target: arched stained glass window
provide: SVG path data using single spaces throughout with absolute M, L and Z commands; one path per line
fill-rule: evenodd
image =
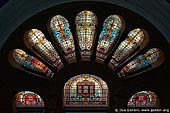
M 64 17 L 60 15 L 57 15 L 55 16 L 50 19 L 50 23 L 49 25 L 50 31 L 52 34 L 54 38 L 54 40 L 62 51 L 64 55 L 68 62 L 72 62 L 76 60 L 75 48 L 74 41 L 70 28 L 69 28 L 70 26 L 67 19 Z
M 110 16 L 106 18 L 103 24 L 103 28 L 100 34 L 98 43 L 97 48 L 96 56 L 96 60 L 99 61 L 103 62 L 106 58 L 109 53 L 110 53 L 112 48 L 116 43 L 123 32 L 125 28 L 125 22 L 123 18 L 121 16 L 117 15 L 110 15 Z
M 154 92 L 150 91 L 142 91 L 138 92 L 131 97 L 128 102 L 127 107 L 157 107 L 155 108 L 159 107 L 159 101 L 157 96 Z
M 33 92 L 29 91 L 22 91 L 18 93 L 15 95 L 15 103 L 16 107 L 44 107 L 44 102 L 42 98 L 37 94 Z
M 135 55 L 147 45 L 149 41 L 149 36 L 147 32 L 145 30 L 137 28 L 137 29 L 132 30 L 128 35 L 128 37 L 123 41 L 122 41 L 116 50 L 114 54 L 113 54 L 109 64 L 109 67 L 113 69 L 113 70 L 121 65 L 127 61 L 132 57 Z
M 35 57 L 28 54 L 24 51 L 20 49 L 16 49 L 12 50 L 9 54 L 9 61 L 11 64 L 13 66 L 17 68 L 33 74 L 41 77 L 50 77 L 50 79 L 53 75 L 54 74 L 49 68 L 36 58 Z
M 133 76 L 142 72 L 150 70 L 157 67 L 161 65 L 161 64 L 164 60 L 164 56 L 163 51 L 160 51 L 162 50 L 155 48 L 153 48 L 149 50 L 145 53 L 147 54 L 140 55 L 137 57 L 132 61 L 122 68 L 120 72 L 118 73 L 119 77 L 128 77 Z
M 105 81 L 104 81 L 100 78 L 96 76 L 88 74 L 81 74 L 83 75 L 78 75 L 74 77 L 73 77 L 66 82 L 64 88 L 64 106 L 67 107 L 107 107 L 109 103 L 108 96 L 108 87 Z
M 25 33 L 24 40 L 25 45 L 37 55 L 45 61 L 54 67 L 58 69 L 62 69 L 60 68 L 63 67 L 63 63 L 61 61 L 60 57 L 56 51 L 51 43 L 51 42 L 46 39 L 44 34 L 41 31 L 37 29 L 33 29 L 29 30 L 29 31 Z
M 78 39 L 79 49 L 80 47 L 80 52 L 82 60 L 90 60 L 90 57 L 92 53 L 94 43 L 95 39 L 96 31 L 96 27 L 98 23 L 97 16 L 91 11 L 85 10 L 80 12 L 76 15 L 75 20 L 76 30 L 76 34 Z

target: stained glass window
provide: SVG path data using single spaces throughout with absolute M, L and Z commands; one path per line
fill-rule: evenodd
M 40 30 L 36 29 L 32 29 L 27 32 L 26 33 L 24 37 L 24 41 L 26 46 L 30 49 L 36 54 L 46 61 L 54 67 L 58 69 L 61 69 L 59 68 L 63 67 L 63 63 L 61 61 L 60 57 L 54 48 L 50 41 L 48 41 L 45 37 L 45 36 Z
M 50 77 L 50 78 L 52 77 L 54 73 L 44 64 L 36 58 L 35 57 L 28 54 L 24 51 L 20 49 L 16 49 L 12 50 L 9 54 L 9 61 L 11 64 L 13 66 L 19 69 L 23 70 L 27 72 L 29 72 L 38 76 L 43 77 Z
M 102 62 L 106 59 L 107 55 L 111 52 L 112 47 L 115 45 L 125 28 L 125 23 L 122 17 L 118 15 L 110 15 L 110 16 L 106 18 L 103 24 L 103 28 L 100 34 L 98 43 L 97 47 L 96 56 L 96 60 L 98 61 L 102 61 Z
M 79 49 L 80 47 L 80 52 L 82 60 L 90 60 L 90 57 L 92 53 L 94 43 L 95 39 L 96 31 L 96 27 L 98 23 L 97 16 L 91 11 L 85 10 L 80 12 L 76 15 L 75 20 L 76 30 L 76 34 L 78 39 Z
M 50 31 L 52 34 L 54 38 L 54 40 L 62 51 L 64 55 L 68 62 L 72 62 L 76 60 L 75 50 L 74 41 L 70 28 L 69 28 L 70 26 L 67 19 L 64 17 L 60 15 L 57 15 L 53 17 L 50 20 Z
M 15 95 L 15 101 L 16 107 L 44 107 L 44 102 L 42 98 L 37 94 L 33 92 L 29 91 L 22 91 L 18 93 Z
M 145 30 L 137 28 L 137 29 L 132 30 L 128 35 L 128 37 L 123 41 L 122 41 L 112 56 L 111 61 L 110 59 L 109 67 L 113 69 L 113 70 L 121 65 L 127 61 L 133 56 L 135 55 L 142 49 L 146 46 L 149 41 L 149 36 L 147 32 Z
M 66 82 L 64 88 L 64 106 L 67 107 L 107 107 L 108 105 L 108 87 L 106 83 L 100 78 L 96 76 L 88 74 L 81 74 L 83 75 L 78 75 L 74 77 L 73 77 Z
M 122 70 L 118 73 L 119 77 L 129 77 L 133 75 L 133 76 L 140 73 L 145 71 L 150 70 L 159 66 L 163 62 L 164 58 L 163 50 L 162 52 L 161 50 L 157 48 L 153 48 L 149 50 L 145 53 L 147 54 L 140 55 L 133 60 L 121 69 Z
M 128 102 L 127 107 L 158 107 L 159 105 L 158 97 L 157 96 L 154 92 L 150 91 L 141 91 L 139 92 L 138 92 L 131 97 Z

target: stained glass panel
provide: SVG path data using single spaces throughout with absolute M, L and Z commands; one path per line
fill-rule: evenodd
M 42 98 L 40 96 L 33 92 L 29 91 L 22 91 L 18 93 L 17 93 L 15 97 L 15 101 L 16 107 L 44 107 L 44 102 Z
M 129 100 L 127 106 L 130 107 L 158 107 L 159 103 L 158 105 L 158 100 L 157 96 L 154 92 L 148 91 L 141 91 L 137 93 L 132 96 Z
M 50 20 L 50 31 L 54 38 L 54 41 L 58 43 L 57 44 L 62 51 L 66 59 L 70 62 L 72 62 L 76 60 L 74 40 L 70 29 L 69 27 L 70 27 L 68 20 L 64 17 L 60 15 L 57 15 L 53 17 Z
M 147 32 L 145 30 L 137 28 L 137 29 L 132 30 L 128 35 L 128 37 L 123 41 L 122 41 L 112 56 L 111 61 L 110 59 L 109 67 L 113 69 L 113 70 L 129 60 L 129 59 L 135 55 L 146 46 L 149 40 L 149 36 Z
M 24 51 L 20 49 L 15 49 L 11 51 L 9 55 L 9 61 L 12 65 L 13 66 L 17 68 L 25 71 L 36 75 L 42 77 L 49 77 L 51 78 L 54 74 L 48 67 L 36 58 L 35 57 L 28 54 Z
M 91 11 L 85 10 L 80 12 L 76 15 L 75 20 L 76 29 L 76 33 L 78 40 L 79 47 L 80 49 L 80 53 L 83 61 L 84 60 L 89 60 L 92 53 L 92 48 L 94 44 L 96 31 L 96 27 L 98 23 L 97 16 Z
M 119 77 L 128 77 L 133 76 L 142 72 L 150 70 L 157 67 L 162 64 L 163 60 L 164 60 L 164 56 L 163 51 L 157 48 L 153 48 L 149 50 L 145 53 L 147 54 L 140 55 L 137 57 L 132 61 L 122 68 L 120 72 L 118 73 Z
M 98 43 L 97 48 L 96 55 L 96 59 L 97 61 L 101 61 L 103 62 L 111 51 L 111 50 L 115 45 L 117 43 L 118 39 L 121 35 L 125 28 L 125 22 L 121 16 L 117 15 L 110 15 L 110 16 L 106 18 L 103 24 L 103 28 L 100 34 Z
M 78 75 L 74 77 L 73 77 L 66 82 L 64 88 L 64 106 L 67 107 L 102 107 L 107 107 L 108 105 L 108 88 L 106 82 L 105 82 L 100 78 L 96 76 L 88 74 L 81 74 L 83 75 Z
M 26 33 L 24 37 L 24 41 L 26 46 L 30 49 L 36 54 L 40 57 L 45 61 L 54 67 L 58 69 L 61 69 L 63 67 L 63 63 L 61 61 L 60 57 L 54 48 L 50 41 L 48 41 L 45 37 L 45 36 L 40 30 L 36 29 L 32 29 L 27 32 Z

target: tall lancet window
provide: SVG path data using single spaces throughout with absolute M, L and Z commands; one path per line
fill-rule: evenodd
M 76 61 L 76 57 L 75 50 L 74 40 L 70 29 L 69 27 L 70 27 L 68 20 L 64 17 L 60 15 L 57 15 L 55 16 L 50 19 L 49 28 L 50 31 L 48 31 L 52 34 L 54 41 L 57 45 L 60 50 L 61 48 L 61 50 L 64 55 L 66 59 L 69 63 L 72 62 Z
M 96 56 L 96 61 L 103 62 L 111 51 L 112 49 L 116 44 L 119 39 L 125 28 L 125 22 L 123 18 L 121 16 L 117 15 L 110 15 L 110 16 L 106 18 L 103 24 L 103 29 L 100 34 L 98 43 L 97 47 Z
M 121 65 L 122 65 L 135 55 L 147 45 L 149 41 L 149 36 L 147 32 L 145 30 L 137 28 L 137 29 L 132 30 L 128 35 L 128 37 L 123 41 L 122 41 L 112 56 L 111 61 L 110 59 L 109 67 L 113 69 L 114 70 Z
M 54 48 L 50 41 L 48 41 L 45 37 L 45 36 L 40 30 L 36 29 L 33 29 L 29 30 L 29 31 L 25 33 L 24 37 L 24 41 L 25 45 L 37 55 L 49 64 L 54 67 L 58 69 L 61 69 L 63 67 L 63 63 L 61 61 L 60 57 Z
M 85 10 L 83 11 L 82 11 L 77 14 L 75 18 L 76 32 L 77 37 L 80 51 L 81 56 L 82 60 L 90 60 L 91 55 L 93 50 L 93 47 L 95 39 L 96 31 L 96 27 L 98 23 L 97 16 L 91 11 Z
M 154 108 L 158 108 L 159 106 L 159 100 L 157 96 L 154 92 L 150 91 L 141 91 L 139 92 L 138 92 L 131 97 L 128 102 L 127 107 L 143 107 L 147 108 L 151 107 Z
M 155 48 L 153 48 L 149 50 L 145 53 L 146 54 L 140 55 L 133 60 L 121 69 L 122 70 L 118 73 L 119 77 L 130 77 L 141 73 L 146 71 L 150 70 L 159 66 L 163 63 L 164 59 L 164 54 L 162 50 Z
M 54 74 L 48 67 L 36 58 L 35 57 L 28 54 L 24 51 L 20 49 L 16 49 L 12 50 L 9 54 L 9 62 L 10 62 L 13 67 L 14 65 L 14 67 L 24 71 L 28 72 L 37 76 L 43 77 L 47 77 L 52 78 L 52 77 Z

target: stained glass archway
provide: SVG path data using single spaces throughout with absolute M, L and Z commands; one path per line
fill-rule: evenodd
M 154 92 L 150 91 L 142 91 L 138 92 L 131 97 L 128 102 L 127 107 L 144 107 L 148 108 L 151 107 L 158 108 L 159 106 L 159 100 L 157 96 Z
M 45 107 L 44 104 L 44 102 L 42 98 L 37 94 L 33 92 L 29 91 L 20 91 L 22 92 L 18 92 L 15 96 L 15 103 L 16 107 Z
M 59 70 L 68 64 L 72 63 L 76 61 L 76 53 L 78 57 L 81 57 L 79 61 L 87 61 L 85 60 L 92 61 L 91 57 L 94 49 L 96 54 L 97 55 L 93 55 L 95 62 L 99 62 L 107 65 L 121 77 L 129 77 L 155 68 L 161 65 L 163 61 L 164 57 L 163 52 L 159 49 L 153 49 L 149 50 L 146 54 L 140 55 L 135 59 L 131 59 L 136 55 L 138 55 L 143 48 L 146 47 L 149 41 L 149 35 L 147 31 L 143 29 L 139 28 L 134 29 L 130 31 L 125 39 L 119 45 L 119 41 L 121 41 L 121 35 L 125 28 L 125 21 L 121 15 L 114 14 L 109 16 L 104 20 L 103 24 L 103 28 L 99 36 L 98 43 L 95 43 L 96 39 L 96 28 L 98 24 L 98 20 L 96 15 L 94 12 L 87 10 L 83 10 L 76 15 L 74 20 L 76 30 L 75 35 L 76 33 L 76 37 L 74 40 L 72 33 L 70 29 L 70 25 L 67 19 L 60 15 L 56 15 L 49 19 L 47 28 L 50 34 L 52 39 L 55 42 L 52 44 L 49 40 L 47 40 L 43 32 L 37 29 L 31 29 L 27 31 L 24 35 L 24 42 L 27 48 L 31 50 L 34 54 L 40 58 L 40 59 L 33 56 L 29 55 L 24 51 L 20 49 L 14 49 L 11 53 L 10 51 L 9 60 L 10 64 L 17 68 L 38 76 L 43 77 L 51 78 L 55 74 L 51 70 L 55 69 Z M 79 48 L 80 56 L 78 54 L 75 50 L 76 46 Z M 64 60 L 63 55 L 68 62 L 62 63 Z M 105 62 L 106 58 L 109 63 Z M 157 57 L 153 56 L 157 54 Z M 153 58 L 153 61 L 149 60 Z M 77 42 L 78 45 L 74 44 Z M 126 63 L 131 62 L 128 64 Z
M 108 107 L 109 103 L 109 90 L 107 85 L 105 81 L 104 81 L 100 78 L 94 75 L 88 74 L 82 74 L 71 78 L 65 83 L 64 90 L 64 100 L 63 98 L 64 107 Z

